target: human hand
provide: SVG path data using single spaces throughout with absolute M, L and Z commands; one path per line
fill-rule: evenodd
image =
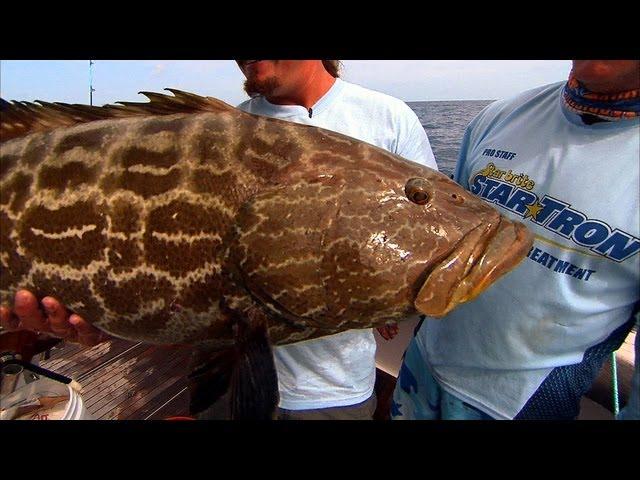
M 15 295 L 13 312 L 8 306 L 0 306 L 0 325 L 7 330 L 27 330 L 49 334 L 67 341 L 78 343 L 87 346 L 92 346 L 107 340 L 109 336 L 91 325 L 78 315 L 69 313 L 65 306 L 52 297 L 46 297 L 42 299 L 42 310 L 35 296 L 27 290 L 20 290 Z
M 382 337 L 386 340 L 390 340 L 394 338 L 398 333 L 399 331 L 398 325 L 399 324 L 395 323 L 391 325 L 386 325 L 382 327 L 377 328 L 378 331 Z

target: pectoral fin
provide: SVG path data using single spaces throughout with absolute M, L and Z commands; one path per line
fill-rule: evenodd
M 237 324 L 236 343 L 232 348 L 217 352 L 200 352 L 196 366 L 189 377 L 191 397 L 190 414 L 204 414 L 202 418 L 207 418 L 205 411 L 214 407 L 219 419 L 258 420 L 274 419 L 279 398 L 277 376 L 271 346 L 267 332 L 266 323 L 262 322 L 257 324 L 246 321 Z
M 274 419 L 279 399 L 277 375 L 273 355 L 266 328 L 262 328 L 250 331 L 239 346 L 239 352 L 236 365 L 231 384 L 231 407 L 233 419 L 250 419 L 265 420 Z

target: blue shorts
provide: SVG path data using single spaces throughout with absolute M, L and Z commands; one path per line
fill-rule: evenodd
M 437 382 L 429 372 L 419 351 L 414 336 L 405 354 L 394 392 L 391 407 L 391 420 L 493 420 L 490 416 L 443 390 Z

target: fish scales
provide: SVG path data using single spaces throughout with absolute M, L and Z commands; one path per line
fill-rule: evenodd
M 324 129 L 248 114 L 218 101 L 173 90 L 174 96 L 152 95 L 150 103 L 100 107 L 27 104 L 30 116 L 3 103 L 0 155 L 0 292 L 3 303 L 9 303 L 19 287 L 56 297 L 94 325 L 115 336 L 138 341 L 168 344 L 209 342 L 223 348 L 232 344 L 238 318 L 252 318 L 251 311 L 260 311 L 266 319 L 272 344 L 292 343 L 353 328 L 370 328 L 420 312 L 437 317 L 473 297 L 524 258 L 531 245 L 531 236 L 522 225 L 509 220 L 441 174 L 366 143 Z

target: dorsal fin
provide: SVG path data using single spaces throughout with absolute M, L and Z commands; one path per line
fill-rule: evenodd
M 235 110 L 232 106 L 212 97 L 204 97 L 175 89 L 167 88 L 174 96 L 151 92 L 138 92 L 149 98 L 150 102 L 115 102 L 120 105 L 91 106 L 79 104 L 51 103 L 37 100 L 33 103 L 24 101 L 14 101 L 10 102 L 0 99 L 0 143 L 36 132 L 52 130 L 56 128 L 110 118 L 121 118 L 135 116 L 166 115 L 180 113 L 194 113 L 206 111 L 218 111 Z

